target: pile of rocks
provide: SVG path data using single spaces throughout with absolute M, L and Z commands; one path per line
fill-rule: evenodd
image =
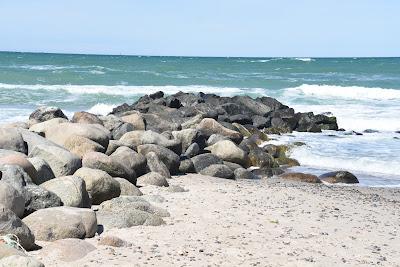
M 116 108 L 108 116 L 98 116 L 85 112 L 76 112 L 70 121 L 59 108 L 40 108 L 31 114 L 28 122 L 5 125 L 0 129 L 0 169 L 1 173 L 0 188 L 0 235 L 12 233 L 18 236 L 23 247 L 28 250 L 35 248 L 35 240 L 52 241 L 69 238 L 82 238 L 93 237 L 101 224 L 101 231 L 138 225 L 159 225 L 164 223 L 162 218 L 169 215 L 167 211 L 154 206 L 144 199 L 138 187 L 147 185 L 168 187 L 171 175 L 194 173 L 229 179 L 253 179 L 282 174 L 284 167 L 298 165 L 298 161 L 286 157 L 287 146 L 261 145 L 268 140 L 267 133 L 283 133 L 295 130 L 300 131 L 318 132 L 322 129 L 337 129 L 336 118 L 310 113 L 298 113 L 274 99 L 266 97 L 254 99 L 246 96 L 224 97 L 208 94 L 194 94 L 180 93 L 165 97 L 161 92 L 140 98 L 133 106 L 125 104 Z M 20 255 L 19 251 L 3 252 L 6 248 L 0 246 L 0 258 L 11 255 Z M 95 209 L 90 209 L 92 205 L 100 205 Z

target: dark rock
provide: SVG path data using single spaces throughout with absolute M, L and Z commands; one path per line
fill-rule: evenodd
M 135 130 L 133 125 L 130 123 L 124 123 L 120 125 L 113 129 L 111 133 L 114 139 L 117 140 L 121 138 L 125 133 L 130 132 L 134 130 Z
M 270 119 L 268 119 L 262 116 L 256 115 L 252 117 L 253 125 L 259 129 L 263 129 L 264 128 L 269 127 L 271 126 Z
M 243 168 L 238 168 L 234 170 L 234 175 L 235 179 L 257 179 L 258 177 L 256 175 L 249 171 Z
M 228 167 L 226 165 L 220 164 L 213 164 L 203 169 L 199 172 L 200 174 L 214 177 L 230 179 L 233 179 L 234 177 L 233 171 Z
M 321 183 L 321 180 L 316 176 L 311 174 L 299 173 L 285 173 L 281 175 L 278 177 L 285 179 L 295 181 L 311 183 Z
M 271 168 L 265 167 L 263 168 L 255 169 L 251 170 L 252 173 L 257 176 L 261 177 L 265 177 L 269 178 L 275 176 L 275 175 L 279 175 L 285 172 L 282 169 L 278 168 Z
M 40 107 L 32 113 L 30 114 L 29 118 L 30 120 L 34 120 L 38 122 L 42 122 L 55 118 L 61 118 L 68 119 L 66 115 L 64 114 L 60 108 L 54 107 Z
M 170 178 L 171 176 L 169 171 L 166 165 L 160 160 L 155 152 L 150 152 L 146 154 L 147 164 L 148 167 L 151 172 L 155 172 L 158 173 L 167 178 Z
M 179 170 L 179 172 L 183 174 L 190 173 L 194 173 L 195 171 L 194 165 L 191 159 L 187 159 L 180 161 Z
M 336 172 L 331 172 L 323 174 L 320 176 L 319 177 L 321 180 L 330 183 L 339 183 L 354 184 L 359 183 L 359 182 L 356 176 L 349 172 L 345 171 L 334 171 Z
M 153 99 L 159 99 L 164 97 L 164 92 L 160 91 L 158 91 L 154 93 L 149 95 L 150 98 Z
M 179 99 L 174 97 L 169 97 L 166 101 L 166 105 L 171 108 L 174 108 L 179 109 L 182 105 Z
M 239 115 L 233 115 L 229 117 L 229 121 L 232 123 L 247 124 L 252 124 L 253 122 L 250 116 L 242 114 L 237 114 Z
M 25 195 L 24 193 L 25 201 L 25 212 L 24 217 L 38 210 L 47 208 L 54 207 L 62 206 L 63 204 L 60 198 L 54 193 L 43 188 L 39 186 L 30 184 L 25 187 Z
M 218 157 L 210 153 L 206 153 L 208 154 L 204 154 L 198 155 L 196 156 L 191 159 L 192 161 L 196 172 L 198 173 L 205 168 L 206 168 L 211 165 L 218 164 L 223 164 L 223 161 Z
M 185 156 L 189 158 L 191 158 L 199 154 L 200 150 L 200 148 L 198 144 L 196 143 L 194 143 L 190 145 L 185 152 L 184 155 Z
M 167 148 L 158 145 L 150 144 L 146 144 L 144 145 L 139 145 L 137 149 L 139 154 L 145 155 L 150 152 L 155 152 L 159 158 L 168 168 L 172 176 L 173 175 L 178 173 L 180 159 L 178 155 L 171 150 Z

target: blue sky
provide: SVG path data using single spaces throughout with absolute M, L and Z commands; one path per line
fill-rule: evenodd
M 112 1 L 91 0 L 9 0 L 0 2 L 0 51 L 19 51 L 108 54 L 202 56 L 370 56 L 400 56 L 400 1 L 396 0 L 212 0 L 119 0 Z

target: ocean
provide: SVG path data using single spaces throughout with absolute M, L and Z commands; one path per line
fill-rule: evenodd
M 276 143 L 286 143 L 296 141 L 304 141 L 308 145 L 293 149 L 291 156 L 299 160 L 302 166 L 295 169 L 318 174 L 330 170 L 346 169 L 359 176 L 360 185 L 373 186 L 400 186 L 400 132 L 400 91 L 400 58 L 214 58 L 79 55 L 1 52 L 0 57 L 0 123 L 26 120 L 31 112 L 39 106 L 46 105 L 61 107 L 69 117 L 76 111 L 84 110 L 98 114 L 107 114 L 114 107 L 125 102 L 132 103 L 142 95 L 161 90 L 170 95 L 179 91 L 213 93 L 226 96 L 239 95 L 248 95 L 254 97 L 264 95 L 271 96 L 292 107 L 297 111 L 312 111 L 316 113 L 329 113 L 337 117 L 339 126 L 347 132 L 297 133 L 274 137 Z M 362 135 L 349 135 L 349 131 L 362 132 L 368 130 L 374 130 Z

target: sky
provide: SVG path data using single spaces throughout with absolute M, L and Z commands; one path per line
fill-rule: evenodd
M 372 56 L 400 56 L 400 0 L 116 0 L 112 1 L 96 0 L 0 0 L 0 51 L 107 54 L 193 56 L 304 57 L 331 57 L 344 56 L 349 57 Z

